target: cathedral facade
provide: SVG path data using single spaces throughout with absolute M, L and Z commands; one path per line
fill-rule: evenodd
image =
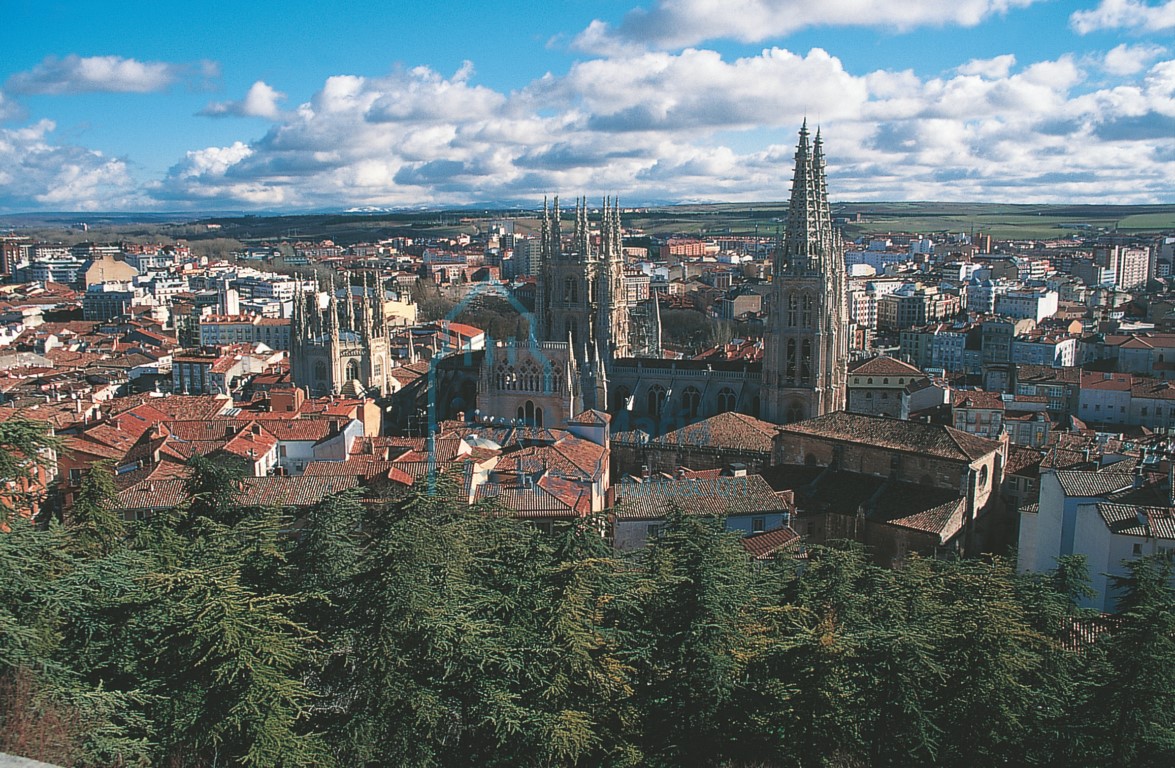
M 299 283 L 291 319 L 291 344 L 290 357 L 291 373 L 295 386 L 303 388 L 313 397 L 329 395 L 380 395 L 388 391 L 387 378 L 390 374 L 389 338 L 381 287 L 368 287 L 365 276 L 362 287 L 345 286 L 341 303 L 333 279 L 328 292 L 319 291 L 317 285 L 309 292 Z

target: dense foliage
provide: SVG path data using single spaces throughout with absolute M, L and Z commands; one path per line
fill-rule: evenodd
M 620 557 L 604 544 L 597 520 L 585 520 L 551 535 L 485 508 L 466 508 L 446 480 L 406 497 L 373 505 L 351 492 L 325 500 L 290 535 L 290 521 L 235 494 L 234 470 L 205 461 L 194 465 L 191 504 L 144 522 L 122 524 L 112 515 L 109 471 L 88 476 L 71 514 L 43 530 L 16 520 L 0 539 L 0 749 L 70 766 L 163 766 L 1074 766 L 1175 764 L 1175 619 L 1169 562 L 1137 561 L 1121 584 L 1124 610 L 1114 622 L 1098 622 L 1073 607 L 1083 590 L 1082 563 L 1069 560 L 1048 576 L 1020 576 L 1004 561 L 912 561 L 899 571 L 877 568 L 854 546 L 811 548 L 806 559 L 753 564 L 718 520 L 677 513 L 640 556 Z

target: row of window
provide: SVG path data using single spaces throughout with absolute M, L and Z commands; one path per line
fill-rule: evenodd
M 664 413 L 670 393 L 664 386 L 657 384 L 650 387 L 646 393 L 648 414 L 659 417 Z M 695 386 L 688 386 L 681 393 L 681 407 L 688 419 L 697 418 L 701 411 L 701 393 Z M 736 406 L 736 394 L 730 387 L 724 387 L 717 392 L 716 401 L 718 413 L 734 411 Z M 631 396 L 627 389 L 621 388 L 616 392 L 615 405 L 617 410 L 630 407 L 628 403 Z

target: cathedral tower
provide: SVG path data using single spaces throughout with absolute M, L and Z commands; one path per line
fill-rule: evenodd
M 585 407 L 604 409 L 607 401 L 607 371 L 613 359 L 630 355 L 630 319 L 624 280 L 624 263 L 618 200 L 604 199 L 597 244 L 591 228 L 587 198 L 577 199 L 574 211 L 575 222 L 570 242 L 564 242 L 561 227 L 561 212 L 557 196 L 551 210 L 544 199 L 541 227 L 541 246 L 536 297 L 537 341 L 566 342 L 579 374 Z
M 309 292 L 298 282 L 291 319 L 291 338 L 290 361 L 294 384 L 307 390 L 311 397 L 342 394 L 355 396 L 386 393 L 391 359 L 388 347 L 388 333 L 383 290 L 378 278 L 375 286 L 369 286 L 365 276 L 359 297 L 355 296 L 355 286 L 345 284 L 343 305 L 339 306 L 333 275 L 329 291 L 324 298 L 316 283 Z
M 810 145 L 806 122 L 800 131 L 784 238 L 773 257 L 772 274 L 773 287 L 764 354 L 763 380 L 761 388 L 762 418 L 782 425 L 844 409 L 847 356 L 847 298 L 843 246 L 839 233 L 833 229 L 828 199 L 822 141 L 818 132 Z

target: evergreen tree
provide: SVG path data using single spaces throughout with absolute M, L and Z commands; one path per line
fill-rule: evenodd
M 1112 586 L 1120 595 L 1117 620 L 1098 641 L 1106 661 L 1105 675 L 1097 692 L 1095 711 L 1102 713 L 1100 735 L 1106 747 L 1104 758 L 1108 764 L 1146 767 L 1175 765 L 1175 659 L 1175 591 L 1172 587 L 1172 561 L 1167 555 L 1155 555 L 1125 562 L 1126 575 L 1112 578 Z
M 102 462 L 94 465 L 85 473 L 68 513 L 66 525 L 70 550 L 79 555 L 95 557 L 109 554 L 122 542 L 126 535 L 125 525 L 117 507 L 118 498 L 110 463 Z
M 637 666 L 635 699 L 644 716 L 643 750 L 648 762 L 661 765 L 709 765 L 736 751 L 740 729 L 740 690 L 751 649 L 757 635 L 757 591 L 752 569 L 736 534 L 726 533 L 722 519 L 686 514 L 678 508 L 670 512 L 660 536 L 651 543 L 646 552 L 647 577 L 636 614 L 628 618 L 640 648 Z

